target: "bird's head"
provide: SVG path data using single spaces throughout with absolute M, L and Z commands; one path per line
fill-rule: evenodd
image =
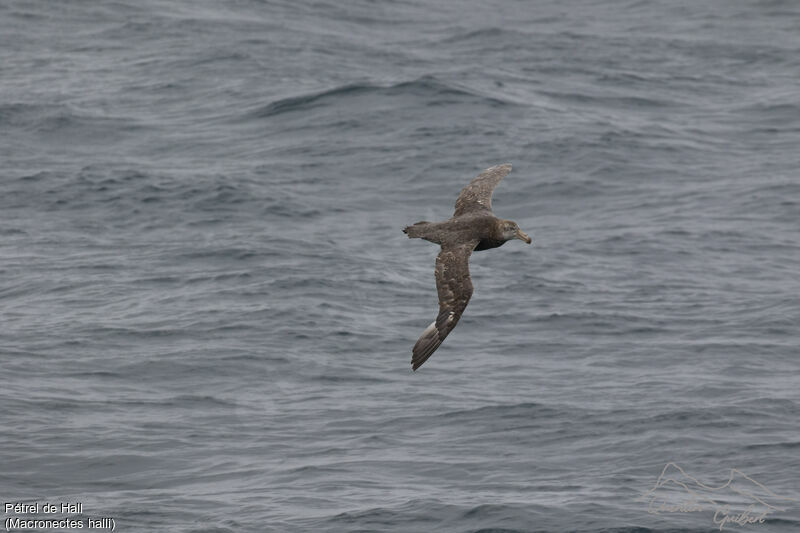
M 501 226 L 502 235 L 504 240 L 519 239 L 531 245 L 532 239 L 527 234 L 523 232 L 515 222 L 508 220 L 503 220 Z

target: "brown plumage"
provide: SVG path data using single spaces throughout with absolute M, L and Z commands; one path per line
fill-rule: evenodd
M 473 288 L 469 272 L 469 258 L 473 250 L 478 251 L 498 247 L 509 240 L 517 238 L 530 244 L 531 240 L 514 222 L 497 218 L 492 212 L 491 199 L 494 188 L 511 170 L 510 163 L 489 168 L 474 179 L 462 190 L 456 202 L 454 215 L 447 221 L 435 223 L 423 221 L 407 227 L 403 231 L 411 238 L 421 238 L 440 245 L 441 250 L 436 259 L 435 275 L 439 302 L 439 312 L 435 321 L 425 329 L 412 350 L 412 370 L 419 368 L 441 344 L 460 319 L 472 295 Z

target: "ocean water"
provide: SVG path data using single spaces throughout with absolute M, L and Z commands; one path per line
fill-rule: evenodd
M 210 532 L 269 531 L 618 532 L 800 531 L 800 8 L 796 1 L 475 1 L 92 1 L 6 0 L 0 4 L 0 480 L 2 503 L 38 503 L 36 513 L 4 508 L 4 527 L 14 518 L 113 519 L 117 531 Z M 532 247 L 516 241 L 471 257 L 474 296 L 460 324 L 419 372 L 410 371 L 411 346 L 438 311 L 432 267 L 438 248 L 400 232 L 408 223 L 449 218 L 459 189 L 487 166 L 508 162 L 515 167 L 494 193 L 494 213 L 514 220 L 535 239 Z M 45 515 L 43 504 L 81 503 L 83 508 Z

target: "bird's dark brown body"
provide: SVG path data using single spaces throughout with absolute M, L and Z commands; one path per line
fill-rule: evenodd
M 469 257 L 474 250 L 483 250 L 499 247 L 510 239 L 520 239 L 530 244 L 531 240 L 514 222 L 495 217 L 491 210 L 491 196 L 495 187 L 512 168 L 507 164 L 489 168 L 468 184 L 461 192 L 457 200 L 453 217 L 445 221 L 435 223 L 423 221 L 407 227 L 403 231 L 411 238 L 421 238 L 440 245 L 441 249 L 436 261 L 435 275 L 439 300 L 439 313 L 435 321 L 424 331 L 412 350 L 412 369 L 417 370 L 440 345 L 459 320 L 471 297 L 473 289 L 469 273 Z
M 489 214 L 476 213 L 452 218 L 445 221 L 436 223 L 424 222 L 419 222 L 405 230 L 409 237 L 418 237 L 443 246 L 450 246 L 468 242 L 478 239 L 478 244 L 473 250 L 484 250 L 501 246 L 507 241 L 502 235 L 502 226 L 503 220 Z

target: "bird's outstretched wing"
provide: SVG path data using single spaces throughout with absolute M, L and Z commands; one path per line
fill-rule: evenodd
M 511 164 L 502 164 L 490 168 L 486 170 L 473 180 L 465 187 L 461 191 L 455 205 L 455 212 L 453 216 L 458 216 L 472 211 L 483 210 L 492 211 L 491 201 L 493 190 L 506 175 L 510 172 L 512 168 Z
M 479 241 L 476 240 L 453 246 L 443 246 L 436 260 L 435 274 L 439 301 L 439 313 L 436 319 L 422 334 L 414 346 L 412 352 L 412 367 L 415 371 L 426 361 L 441 344 L 458 322 L 470 299 L 473 292 L 469 271 L 469 259 L 472 252 Z

